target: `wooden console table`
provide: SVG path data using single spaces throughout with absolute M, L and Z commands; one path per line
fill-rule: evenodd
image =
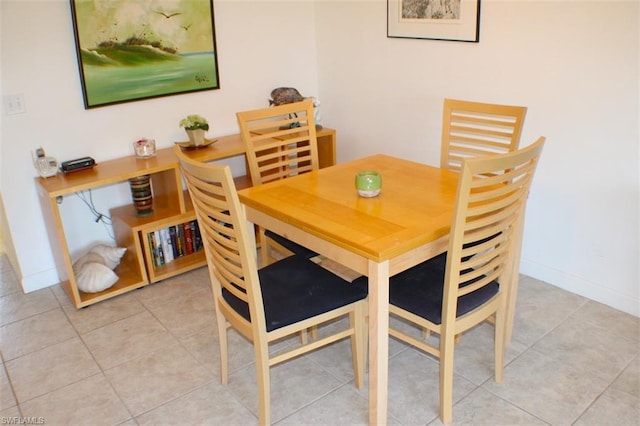
M 161 266 L 154 266 L 148 234 L 160 229 L 194 220 L 195 214 L 187 192 L 184 188 L 178 162 L 172 147 L 158 150 L 155 157 L 140 160 L 133 155 L 99 163 L 92 169 L 57 175 L 50 178 L 36 178 L 38 193 L 61 285 L 78 309 L 205 265 L 206 261 L 203 250 L 183 256 Z M 117 246 L 128 248 L 115 272 L 119 278 L 115 285 L 106 290 L 96 293 L 86 293 L 79 290 L 74 275 L 65 232 L 57 198 L 82 191 L 122 182 L 141 175 L 151 175 L 153 195 L 153 214 L 145 217 L 137 216 L 133 204 L 116 207 L 109 210 Z M 217 142 L 203 149 L 186 151 L 189 156 L 197 161 L 208 162 L 243 155 L 245 151 L 240 134 L 218 137 Z M 332 129 L 325 128 L 317 132 L 320 167 L 334 166 L 336 160 L 336 132 Z M 250 176 L 241 176 L 235 179 L 237 188 L 245 188 L 251 186 Z

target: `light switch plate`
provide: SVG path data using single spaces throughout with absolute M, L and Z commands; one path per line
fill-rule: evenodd
M 25 103 L 23 94 L 16 94 L 12 95 L 8 95 L 4 97 L 5 111 L 7 115 L 11 115 L 18 114 L 26 112 Z

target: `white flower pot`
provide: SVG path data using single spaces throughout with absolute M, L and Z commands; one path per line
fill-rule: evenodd
M 202 129 L 196 129 L 194 130 L 186 130 L 186 132 L 188 136 L 191 143 L 196 147 L 205 145 L 206 140 L 205 135 L 205 131 Z

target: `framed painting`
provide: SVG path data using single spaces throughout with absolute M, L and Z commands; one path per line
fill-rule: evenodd
M 480 0 L 387 0 L 387 37 L 394 38 L 407 38 L 475 42 L 479 42 L 480 4 Z
M 90 108 L 159 97 L 220 88 L 216 45 L 213 0 L 165 0 L 143 1 L 119 0 L 70 0 L 79 68 L 85 108 Z

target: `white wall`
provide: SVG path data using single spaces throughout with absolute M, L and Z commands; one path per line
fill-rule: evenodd
M 264 106 L 271 88 L 283 85 L 298 87 L 305 95 L 317 95 L 322 103 L 323 123 L 338 130 L 338 161 L 344 161 L 378 151 L 435 165 L 438 161 L 442 98 L 447 97 L 529 106 L 522 142 L 525 146 L 541 134 L 549 137 L 529 202 L 521 272 L 640 316 L 640 299 L 638 294 L 639 188 L 638 115 L 639 14 L 637 1 L 561 1 L 483 0 L 480 44 L 386 38 L 386 0 L 215 1 L 215 6 L 222 90 L 88 110 L 83 110 L 68 2 L 64 0 L 36 1 L 2 0 L 2 95 L 24 93 L 28 113 L 2 117 L 2 160 L 0 186 L 21 266 L 23 287 L 28 291 L 57 282 L 49 246 L 45 240 L 41 211 L 36 195 L 30 152 L 40 145 L 61 160 L 88 155 L 100 160 L 131 154 L 130 142 L 141 136 L 154 137 L 161 148 L 183 137 L 177 123 L 182 116 L 196 112 L 207 116 L 213 124 L 212 135 L 236 132 L 235 111 Z M 103 235 L 102 225 L 95 225 L 86 211 L 80 206 L 71 209 L 77 234 Z
M 529 200 L 521 272 L 640 316 L 638 263 L 639 259 L 639 85 L 639 3 L 635 1 L 550 1 L 482 0 L 480 44 L 386 38 L 386 0 L 355 1 L 321 1 L 317 3 L 316 14 L 320 92 L 325 120 L 338 129 L 339 161 L 382 152 L 435 165 L 439 163 L 442 99 L 446 97 L 528 106 L 522 142 L 525 146 L 542 134 L 548 138 Z
M 214 4 L 221 89 L 87 110 L 84 109 L 77 65 L 69 0 L 1 0 L 2 78 L 2 95 L 23 94 L 27 110 L 25 114 L 9 115 L 2 111 L 1 174 L 0 182 L 11 232 L 19 260 L 23 287 L 27 292 L 59 282 L 46 234 L 34 178 L 38 175 L 32 165 L 31 152 L 40 146 L 61 161 L 89 155 L 99 162 L 133 153 L 131 143 L 142 136 L 154 137 L 159 148 L 172 146 L 174 141 L 184 140 L 184 132 L 177 124 L 187 114 L 196 113 L 207 117 L 211 125 L 210 136 L 237 133 L 235 111 L 268 106 L 269 92 L 277 86 L 292 86 L 309 95 L 317 95 L 317 72 L 313 4 L 309 2 L 229 1 L 216 0 Z M 76 204 L 69 219 L 70 245 L 77 248 L 90 240 L 108 238 L 102 224 L 95 224 L 87 209 L 74 196 L 65 198 L 63 208 Z M 94 199 L 105 212 L 111 200 L 99 195 L 112 189 L 94 193 Z M 75 241 L 82 236 L 86 241 Z

